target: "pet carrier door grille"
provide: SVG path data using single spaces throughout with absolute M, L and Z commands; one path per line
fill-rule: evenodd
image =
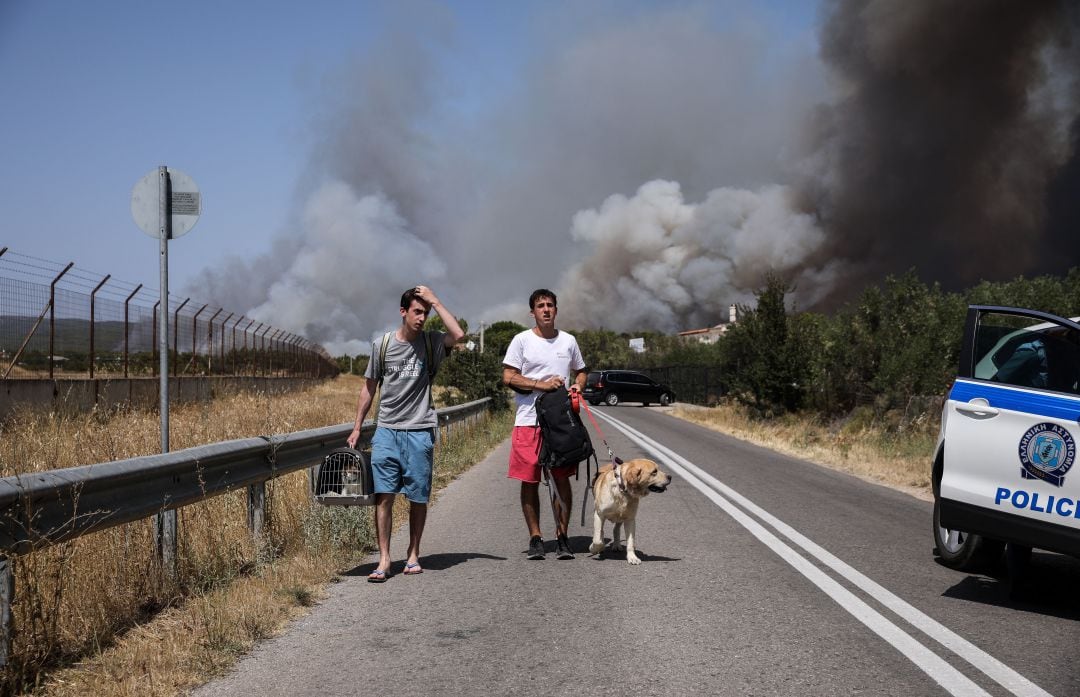
M 370 463 L 368 456 L 362 452 L 348 447 L 336 449 L 326 455 L 322 463 L 311 468 L 309 475 L 313 499 L 318 503 L 326 505 L 374 505 L 375 501 Z

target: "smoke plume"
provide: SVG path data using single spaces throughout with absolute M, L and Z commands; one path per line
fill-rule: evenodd
M 803 297 L 814 301 L 833 284 L 832 269 L 812 269 L 807 262 L 826 239 L 812 215 L 793 211 L 788 188 L 774 185 L 755 191 L 727 188 L 711 191 L 701 204 L 685 203 L 677 182 L 653 181 L 641 187 L 634 197 L 612 196 L 597 210 L 581 211 L 573 217 L 572 238 L 586 243 L 593 253 L 564 276 L 560 287 L 574 300 L 562 315 L 573 327 L 596 323 L 620 332 L 649 327 L 670 332 L 693 326 L 715 324 L 732 301 L 747 299 L 759 285 L 763 268 L 796 278 Z M 596 308 L 617 310 L 597 317 Z
M 1064 2 L 1024 2 L 992 1 L 973 3 L 843 0 L 833 3 L 821 37 L 821 54 L 837 84 L 839 96 L 815 117 L 816 151 L 799 186 L 804 204 L 817 210 L 829 235 L 822 257 L 851 261 L 860 271 L 835 292 L 843 295 L 884 274 L 915 267 L 922 277 L 956 288 L 985 279 L 1001 279 L 1024 273 L 1059 271 L 1079 261 L 1075 240 L 1057 248 L 1047 244 L 1063 213 L 1048 207 L 1048 188 L 1058 175 L 1076 165 L 1076 139 L 1070 147 L 1069 128 L 1078 115 L 1078 13 Z
M 800 308 L 829 308 L 886 274 L 916 268 L 924 278 L 953 286 L 1065 268 L 1079 262 L 1080 189 L 1080 13 L 1064 1 L 952 3 L 935 0 L 841 0 L 826 3 L 817 46 L 809 37 L 777 36 L 760 14 L 718 16 L 706 5 L 637 10 L 571 5 L 539 18 L 531 56 L 514 75 L 514 87 L 480 99 L 467 97 L 442 60 L 459 48 L 441 20 L 404 16 L 369 53 L 330 75 L 313 132 L 312 156 L 295 219 L 269 252 L 247 264 L 229 260 L 202 273 L 193 292 L 226 306 L 250 307 L 250 315 L 323 342 L 331 352 L 354 351 L 397 320 L 397 296 L 419 281 L 432 286 L 448 307 L 471 322 L 510 319 L 528 324 L 526 297 L 538 286 L 558 291 L 563 326 L 675 330 L 718 324 L 732 302 L 748 302 L 768 272 L 779 272 L 793 284 Z

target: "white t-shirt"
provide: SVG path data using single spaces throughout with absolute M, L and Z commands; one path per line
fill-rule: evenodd
M 516 335 L 509 345 L 502 364 L 518 369 L 525 378 L 541 380 L 556 376 L 569 380 L 570 372 L 581 370 L 586 367 L 575 338 L 564 331 L 559 331 L 553 339 L 546 339 L 536 334 L 530 329 Z M 534 404 L 539 391 L 534 391 L 528 395 L 515 392 L 516 409 L 515 426 L 536 426 L 536 415 Z

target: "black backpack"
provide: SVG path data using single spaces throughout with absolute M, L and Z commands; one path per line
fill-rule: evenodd
M 537 422 L 541 432 L 541 446 L 539 464 L 547 468 L 554 468 L 575 466 L 593 456 L 594 451 L 588 431 L 572 408 L 569 394 L 565 387 L 561 386 L 555 390 L 540 394 L 535 401 L 535 408 L 537 415 Z

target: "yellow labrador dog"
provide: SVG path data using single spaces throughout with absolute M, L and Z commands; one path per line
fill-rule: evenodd
M 671 476 L 661 471 L 655 463 L 646 459 L 636 459 L 621 464 L 614 468 L 610 464 L 600 468 L 594 483 L 594 527 L 592 543 L 589 548 L 590 553 L 599 554 L 604 551 L 603 534 L 604 520 L 611 520 L 614 524 L 610 549 L 621 552 L 620 535 L 623 525 L 626 530 L 626 560 L 632 565 L 641 564 L 635 548 L 636 515 L 640 499 L 650 492 L 664 492 L 671 480 Z

